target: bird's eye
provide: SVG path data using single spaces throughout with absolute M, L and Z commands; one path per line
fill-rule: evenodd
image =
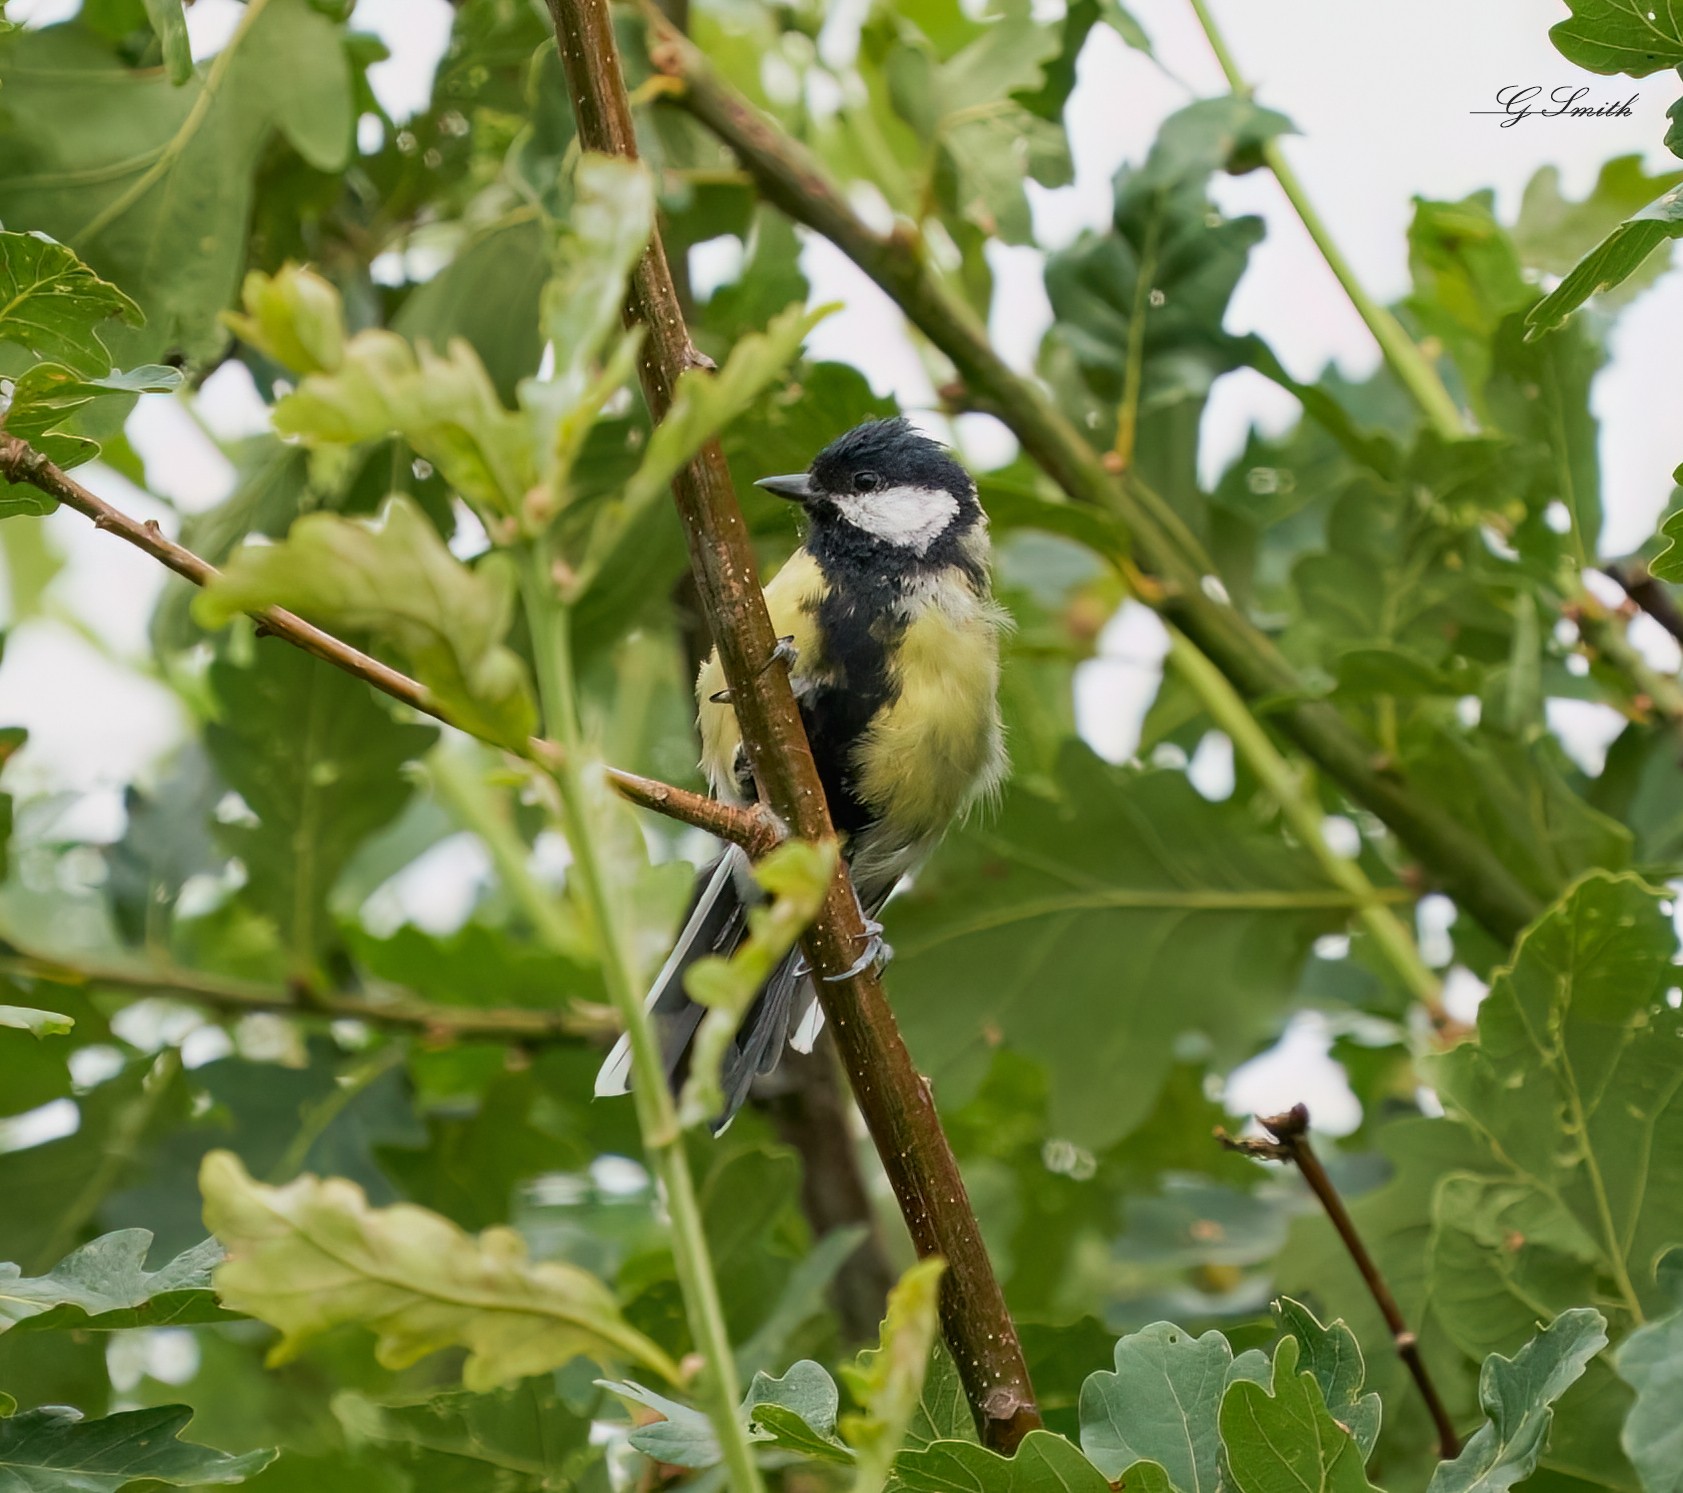
M 880 485 L 881 480 L 877 473 L 869 471 L 863 471 L 856 474 L 853 480 L 854 490 L 859 493 L 868 493 L 876 490 Z

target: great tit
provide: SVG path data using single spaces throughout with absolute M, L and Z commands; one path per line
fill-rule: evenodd
M 808 521 L 805 539 L 763 592 L 873 944 L 860 962 L 882 952 L 875 917 L 895 887 L 967 808 L 997 788 L 1006 766 L 998 704 L 999 639 L 1007 617 L 991 598 L 988 523 L 969 474 L 943 447 L 898 417 L 857 426 L 821 451 L 805 474 L 762 478 L 756 485 L 801 505 Z M 703 1011 L 683 993 L 684 971 L 702 955 L 730 955 L 746 935 L 745 912 L 759 896 L 745 852 L 732 846 L 700 874 L 685 925 L 649 994 L 669 1079 L 678 1082 Z M 773 972 L 740 1027 L 721 1073 L 726 1106 L 713 1125 L 720 1130 L 743 1103 L 753 1078 L 774 1068 L 786 1043 L 809 1052 L 824 1021 L 809 972 L 797 948 Z M 701 668 L 696 690 L 703 765 L 716 798 L 750 804 L 757 795 L 716 652 Z M 623 1037 L 598 1073 L 596 1095 L 624 1094 L 630 1082 L 630 1044 Z

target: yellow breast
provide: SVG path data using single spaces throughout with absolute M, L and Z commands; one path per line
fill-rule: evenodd
M 1005 765 L 997 703 L 1001 614 L 956 572 L 938 582 L 908 625 L 891 667 L 898 694 L 869 729 L 855 757 L 859 795 L 909 838 L 937 835 L 978 796 L 996 787 Z

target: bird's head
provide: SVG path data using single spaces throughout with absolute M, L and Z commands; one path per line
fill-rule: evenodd
M 972 479 L 947 449 L 899 417 L 861 424 L 835 440 L 818 454 L 805 474 L 762 478 L 756 485 L 804 505 L 816 531 L 841 525 L 867 539 L 924 558 L 940 541 L 962 535 L 983 518 Z

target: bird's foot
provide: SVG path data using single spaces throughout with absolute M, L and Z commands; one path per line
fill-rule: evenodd
M 874 965 L 886 965 L 893 956 L 892 947 L 882 938 L 883 926 L 873 919 L 866 918 L 864 927 L 865 949 L 853 965 L 840 973 L 824 977 L 826 983 L 840 983 L 852 978 Z
M 792 667 L 798 658 L 799 653 L 793 634 L 778 638 L 775 646 L 759 672 L 764 673 L 781 660 Z
M 759 672 L 763 674 L 779 661 L 783 661 L 792 667 L 798 657 L 798 652 L 793 635 L 779 637 L 773 650 Z M 727 689 L 715 693 L 709 696 L 710 702 L 723 705 L 732 703 L 732 693 Z

